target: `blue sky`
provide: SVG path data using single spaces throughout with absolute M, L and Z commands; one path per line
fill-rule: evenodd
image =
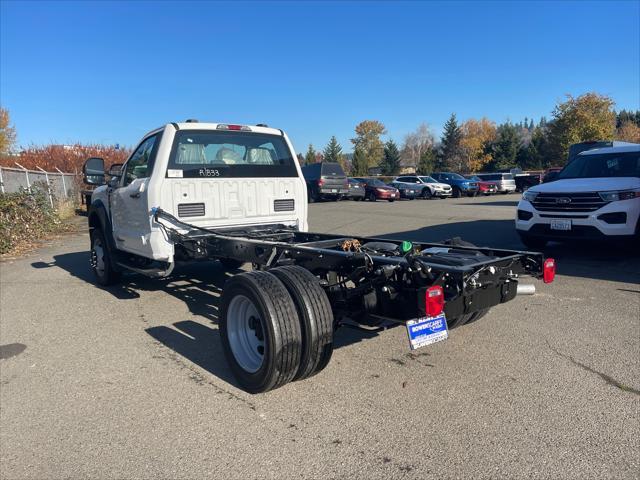
M 591 90 L 612 96 L 619 109 L 640 109 L 640 2 L 386 2 L 249 2 L 245 3 L 171 2 L 2 2 L 0 8 L 0 103 L 10 110 L 20 144 L 87 142 L 133 144 L 147 131 L 166 122 L 194 119 L 240 123 L 265 123 L 285 129 L 300 152 L 310 143 L 321 149 L 334 133 L 348 152 L 355 124 L 364 119 L 380 119 L 387 127 L 389 137 L 401 142 L 404 135 L 425 121 L 438 135 L 452 111 L 462 120 L 486 116 L 498 122 L 550 115 L 554 105 L 568 93 L 577 95 Z

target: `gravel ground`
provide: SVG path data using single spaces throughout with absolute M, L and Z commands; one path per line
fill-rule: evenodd
M 151 280 L 132 274 L 120 288 L 100 289 L 93 285 L 88 263 L 88 233 L 84 231 L 51 242 L 29 256 L 0 263 L 0 478 L 344 478 L 639 478 L 640 466 L 640 258 L 599 246 L 583 247 L 551 246 L 547 253 L 557 259 L 559 275 L 551 286 L 536 282 L 538 293 L 496 307 L 482 320 L 451 332 L 449 340 L 411 353 L 401 327 L 373 336 L 347 330 L 336 332 L 337 348 L 330 366 L 318 376 L 262 395 L 250 395 L 238 389 L 224 361 L 216 321 L 218 298 L 227 273 L 216 263 L 179 267 L 169 280 Z M 475 243 L 510 248 L 522 248 L 512 227 L 517 195 L 427 201 L 318 203 L 310 206 L 311 231 L 369 235 L 392 235 L 404 239 L 440 240 L 457 235 Z

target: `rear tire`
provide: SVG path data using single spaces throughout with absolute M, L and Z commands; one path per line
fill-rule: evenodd
M 113 254 L 104 234 L 100 228 L 95 228 L 91 230 L 90 240 L 91 238 L 91 266 L 97 283 L 102 286 L 108 286 L 117 283 L 121 277 L 121 273 L 114 268 Z
M 302 347 L 302 337 L 295 304 L 284 285 L 276 276 L 264 271 L 254 271 L 236 275 L 227 281 L 222 294 L 220 324 L 220 333 L 224 352 L 231 369 L 242 388 L 251 393 L 261 393 L 280 387 L 291 381 L 299 370 Z
M 333 349 L 333 325 L 334 319 L 331 305 L 325 292 L 319 283 L 319 279 L 306 269 L 299 266 L 285 266 L 268 270 L 274 275 L 285 285 L 295 304 L 301 326 L 302 338 L 302 351 L 299 370 L 294 377 L 294 381 L 311 377 L 326 367 L 332 355 Z
M 388 199 L 388 202 L 392 203 L 393 202 L 396 200 L 392 199 Z

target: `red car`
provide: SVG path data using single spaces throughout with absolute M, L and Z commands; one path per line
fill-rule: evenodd
M 386 184 L 379 179 L 363 178 L 357 178 L 355 179 L 365 186 L 365 198 L 371 201 L 381 200 L 385 200 L 392 202 L 400 198 L 400 194 L 399 190 Z
M 477 182 L 479 187 L 478 194 L 482 194 L 486 196 L 497 193 L 497 185 L 489 181 L 483 180 L 477 176 L 471 175 L 473 176 L 467 176 L 466 178 Z

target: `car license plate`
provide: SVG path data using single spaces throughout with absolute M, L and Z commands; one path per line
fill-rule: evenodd
M 337 193 L 338 190 L 336 189 L 331 189 L 332 194 L 333 193 Z
M 444 312 L 435 317 L 423 317 L 416 319 L 407 321 L 407 328 L 410 344 L 412 350 L 440 341 L 448 339 L 448 330 Z
M 558 230 L 567 231 L 571 230 L 572 225 L 570 219 L 552 219 L 550 225 L 550 229 L 553 230 Z

